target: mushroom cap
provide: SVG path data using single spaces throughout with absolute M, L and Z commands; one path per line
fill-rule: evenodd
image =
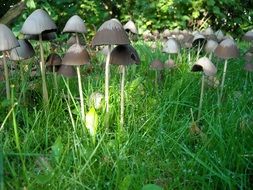
M 218 42 L 217 42 L 213 40 L 207 40 L 207 43 L 205 44 L 205 48 L 204 48 L 206 53 L 213 53 L 217 46 L 218 46 Z
M 37 35 L 48 32 L 56 31 L 57 29 L 56 25 L 55 24 L 46 11 L 45 11 L 41 9 L 38 9 L 31 13 L 25 21 L 20 32 L 24 34 Z
M 253 64 L 251 63 L 246 63 L 244 66 L 244 70 L 248 71 L 249 72 L 253 72 Z
M 92 41 L 92 46 L 105 45 L 115 45 L 130 44 L 130 42 L 126 33 L 121 23 L 116 19 L 110 19 L 102 24 L 96 33 Z
M 87 31 L 86 27 L 83 20 L 77 15 L 72 16 L 70 19 L 69 19 L 65 25 L 64 30 L 63 28 L 63 32 L 68 32 L 72 33 L 73 32 L 82 33 L 86 33 Z
M 247 52 L 244 56 L 244 60 L 247 62 L 249 62 L 253 61 L 253 53 L 249 52 Z
M 49 32 L 47 33 L 42 33 L 42 41 L 49 41 L 53 40 L 57 38 L 56 32 Z M 26 39 L 33 40 L 37 40 L 38 42 L 39 38 L 39 35 L 34 35 L 26 34 L 24 38 Z
M 18 40 L 16 38 L 13 33 L 6 25 L 2 24 L 0 24 L 0 51 L 4 51 L 12 49 L 19 46 Z
M 163 70 L 164 69 L 164 65 L 163 64 L 160 60 L 156 59 L 157 60 L 153 60 L 150 65 L 150 68 L 154 70 Z
M 169 69 L 173 68 L 177 65 L 175 65 L 175 61 L 171 59 L 169 59 L 165 62 L 164 67 L 164 68 Z
M 78 42 L 76 40 L 76 35 L 75 37 L 76 34 L 72 34 L 70 38 L 67 40 L 67 44 L 69 47 Z M 82 45 L 85 45 L 85 42 L 83 38 L 78 35 L 79 39 L 79 43 Z
M 201 46 L 205 44 L 206 43 L 206 39 L 205 36 L 201 35 L 203 34 L 197 33 L 194 35 L 193 41 L 192 39 L 192 45 L 194 46 L 198 46 L 200 43 Z
M 226 39 L 222 41 L 217 47 L 214 52 L 216 56 L 220 58 L 225 59 L 235 58 L 239 56 L 239 51 L 234 41 L 235 40 L 230 39 Z
M 216 36 L 219 42 L 223 40 L 225 36 L 224 35 L 223 31 L 221 30 L 217 30 L 215 33 Z
M 74 44 L 68 49 L 64 57 L 63 56 L 62 64 L 65 65 L 69 65 L 78 66 L 86 64 L 89 64 L 90 58 L 90 57 L 87 51 L 84 47 L 79 44 Z
M 203 35 L 207 36 L 214 35 L 214 32 L 212 28 L 210 27 L 206 28 L 203 32 Z
M 253 30 L 249 30 L 251 31 L 246 32 L 243 37 L 243 40 L 248 41 L 252 41 L 253 39 Z
M 161 34 L 163 38 L 168 38 L 171 34 L 172 33 L 168 30 L 170 29 L 166 29 L 161 33 L 163 34 Z
M 35 52 L 32 46 L 29 42 L 28 40 L 24 39 L 20 40 L 18 40 L 18 42 L 20 46 L 12 49 L 10 52 L 10 60 L 12 60 L 16 61 L 28 59 L 32 57 L 35 53 Z
M 61 65 L 58 71 L 57 72 L 57 73 L 66 77 L 73 77 L 77 76 L 76 70 L 75 70 L 73 66 L 69 65 Z
M 46 66 L 57 66 L 61 65 L 62 60 L 60 56 L 61 55 L 59 55 L 55 53 L 50 53 L 52 54 L 49 54 L 46 60 Z
M 194 72 L 203 71 L 205 75 L 209 76 L 213 76 L 217 73 L 217 69 L 213 63 L 206 57 L 201 57 L 203 58 L 198 59 L 196 63 L 193 66 L 191 70 L 192 71 Z
M 176 54 L 174 53 L 179 53 L 180 51 L 180 45 L 178 41 L 174 38 L 169 38 L 167 42 L 165 43 L 163 48 L 163 52 L 167 53 Z
M 134 34 L 138 34 L 138 30 L 136 26 L 132 20 L 129 20 L 123 27 L 126 32 L 130 32 Z
M 128 45 L 119 45 L 112 50 L 111 55 L 110 64 L 123 65 L 138 64 L 140 63 L 140 59 L 138 54 L 136 50 L 130 45 L 126 44 Z

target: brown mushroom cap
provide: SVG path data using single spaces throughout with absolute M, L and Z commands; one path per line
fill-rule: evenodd
M 165 43 L 163 48 L 163 52 L 173 54 L 175 54 L 180 52 L 180 45 L 178 41 L 174 38 L 169 38 L 167 42 Z
M 20 46 L 15 48 L 10 51 L 10 60 L 14 60 L 15 61 L 28 59 L 32 57 L 35 53 L 33 48 L 31 44 L 30 44 L 28 40 L 24 39 L 22 40 L 18 40 L 18 42 Z
M 57 73 L 66 77 L 73 77 L 77 76 L 76 70 L 75 70 L 73 66 L 67 65 L 61 65 L 58 71 L 57 72 Z
M 213 40 L 208 40 L 206 44 L 205 43 L 205 48 L 204 48 L 206 53 L 213 53 L 217 46 L 218 46 L 218 42 L 217 42 Z
M 225 59 L 235 58 L 239 56 L 239 51 L 234 41 L 235 40 L 230 39 L 226 39 L 222 41 L 217 47 L 214 52 L 216 56 L 220 58 Z
M 152 61 L 150 65 L 150 68 L 154 70 L 163 70 L 164 69 L 164 65 L 163 64 L 160 60 L 156 59 L 157 60 Z
M 19 46 L 18 40 L 16 38 L 13 33 L 6 25 L 2 24 L 0 24 L 0 51 L 4 51 L 12 49 Z
M 138 30 L 136 26 L 132 20 L 129 20 L 123 27 L 126 32 L 130 32 L 134 34 L 138 34 Z
M 46 66 L 57 66 L 61 65 L 62 60 L 60 56 L 61 55 L 59 55 L 55 53 L 51 53 L 51 55 L 50 53 L 46 60 Z
M 130 42 L 126 33 L 121 23 L 116 19 L 110 19 L 102 24 L 96 33 L 92 41 L 92 46 L 105 45 L 115 45 L 130 44 Z
M 57 29 L 56 25 L 55 24 L 46 11 L 45 11 L 41 9 L 36 9 L 32 14 L 31 13 L 25 21 L 22 27 L 21 32 L 21 33 L 25 34 L 36 35 L 48 32 L 56 31 Z
M 213 63 L 206 57 L 203 57 L 198 60 L 197 61 L 193 66 L 191 70 L 192 71 L 194 72 L 203 71 L 205 75 L 209 76 L 213 76 L 217 73 L 217 69 Z
M 68 49 L 64 57 L 63 56 L 62 64 L 65 65 L 69 65 L 78 66 L 86 64 L 89 64 L 90 58 L 90 57 L 87 51 L 84 47 L 79 44 L 74 44 Z
M 64 30 L 63 28 L 63 32 L 68 32 L 72 33 L 73 32 L 82 33 L 86 33 L 87 31 L 86 27 L 83 20 L 77 15 L 72 16 L 70 19 L 69 19 L 65 25 Z
M 111 55 L 110 64 L 123 65 L 138 64 L 140 63 L 140 59 L 138 54 L 136 50 L 130 45 L 119 45 L 113 49 L 111 53 Z
M 164 67 L 164 68 L 169 69 L 171 69 L 175 67 L 176 65 L 174 60 L 170 59 L 169 59 L 165 62 Z

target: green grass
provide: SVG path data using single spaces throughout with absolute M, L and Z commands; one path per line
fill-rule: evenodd
M 26 100 L 19 99 L 20 89 L 20 78 L 17 72 L 11 76 L 11 84 L 15 85 L 14 89 L 16 100 L 15 115 L 17 124 L 21 151 L 16 148 L 15 135 L 13 128 L 13 119 L 11 115 L 0 132 L 2 143 L 0 154 L 0 182 L 3 181 L 5 189 L 62 189 L 100 189 L 139 190 L 146 184 L 156 184 L 166 189 L 251 189 L 253 180 L 253 98 L 252 94 L 253 86 L 253 81 L 248 80 L 245 87 L 246 74 L 243 70 L 243 58 L 229 61 L 221 109 L 217 104 L 218 99 L 217 88 L 206 86 L 200 127 L 201 133 L 190 133 L 192 122 L 190 108 L 196 120 L 200 93 L 200 74 L 190 72 L 190 66 L 187 62 L 187 55 L 182 53 L 182 62 L 177 63 L 177 69 L 164 72 L 164 77 L 159 86 L 155 86 L 155 73 L 148 68 L 150 63 L 155 57 L 165 61 L 169 56 L 160 52 L 160 48 L 153 53 L 144 42 L 138 42 L 134 44 L 142 60 L 139 66 L 131 66 L 127 68 L 126 81 L 126 92 L 125 127 L 122 132 L 119 127 L 120 77 L 117 67 L 111 65 L 110 94 L 110 100 L 111 108 L 109 129 L 104 127 L 104 109 L 96 110 L 99 117 L 99 124 L 95 145 L 80 119 L 78 100 L 78 91 L 77 78 L 70 78 L 70 91 L 73 99 L 67 104 L 66 96 L 68 92 L 62 77 L 58 77 L 59 89 L 58 94 L 53 88 L 53 76 L 49 74 L 47 78 L 50 103 L 49 108 L 43 108 L 40 77 L 29 82 L 33 87 L 25 87 Z M 82 68 L 83 77 L 82 79 L 86 113 L 89 109 L 88 102 L 90 94 L 95 91 L 104 92 L 104 71 L 102 67 L 102 56 L 92 59 L 93 71 L 87 74 L 87 66 Z M 12 107 L 5 99 L 4 90 L 1 97 L 1 108 L 0 115 L 3 121 Z M 218 79 L 222 76 L 223 61 L 214 58 L 213 62 L 218 64 Z M 25 170 L 22 164 L 24 158 Z M 4 81 L 1 85 L 3 90 Z

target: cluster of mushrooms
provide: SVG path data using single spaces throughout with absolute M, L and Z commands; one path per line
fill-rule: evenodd
M 42 81 L 43 102 L 46 106 L 49 102 L 45 71 L 49 70 L 53 72 L 55 89 L 58 89 L 57 78 L 57 73 L 67 77 L 77 76 L 80 101 L 80 116 L 83 121 L 85 120 L 85 110 L 80 70 L 80 66 L 86 65 L 90 65 L 90 55 L 86 48 L 84 40 L 79 36 L 84 36 L 87 30 L 83 20 L 77 15 L 72 16 L 67 22 L 62 32 L 72 34 L 67 43 L 69 47 L 62 59 L 54 50 L 47 57 L 46 62 L 43 47 L 43 41 L 51 40 L 56 38 L 57 27 L 46 11 L 37 8 L 24 22 L 20 32 L 24 35 L 24 39 L 17 40 L 13 33 L 7 26 L 0 24 L 0 51 L 2 51 L 3 56 L 4 76 L 6 84 L 6 93 L 7 99 L 10 99 L 10 94 L 9 73 L 6 59 L 12 60 L 18 62 L 22 84 L 25 81 L 23 71 L 22 60 L 28 59 L 34 56 L 35 52 L 31 44 L 28 40 L 35 40 L 39 41 L 40 51 L 40 69 Z M 160 59 L 156 59 L 150 64 L 150 68 L 156 71 L 156 84 L 160 79 L 162 69 L 174 69 L 181 56 L 180 52 L 184 49 L 188 54 L 187 58 L 193 72 L 202 72 L 201 92 L 198 113 L 197 121 L 201 119 L 201 114 L 205 81 L 206 77 L 214 77 L 217 72 L 217 68 L 212 62 L 213 54 L 217 57 L 224 60 L 224 66 L 222 80 L 219 90 L 218 104 L 221 105 L 228 60 L 239 56 L 239 51 L 233 38 L 229 36 L 225 36 L 221 30 L 214 32 L 210 27 L 201 32 L 198 31 L 192 32 L 185 30 L 181 31 L 176 29 L 171 31 L 166 29 L 162 33 L 146 31 L 143 34 L 144 41 L 161 41 L 163 44 L 162 52 L 168 54 L 168 59 L 164 64 Z M 102 24 L 97 31 L 91 42 L 92 47 L 99 46 L 103 46 L 107 55 L 105 66 L 105 120 L 106 126 L 109 126 L 109 112 L 110 108 L 109 99 L 110 64 L 120 65 L 121 75 L 121 89 L 120 124 L 123 128 L 124 122 L 124 89 L 126 70 L 126 65 L 136 64 L 140 63 L 139 55 L 131 44 L 131 40 L 138 38 L 138 30 L 134 22 L 130 20 L 124 26 L 116 19 L 110 19 Z M 245 54 L 246 63 L 245 68 L 248 71 L 253 71 L 253 48 L 250 48 Z M 243 39 L 249 41 L 253 41 L 253 31 L 249 31 L 245 35 Z M 197 52 L 196 60 L 192 61 L 191 56 L 192 51 Z M 152 43 L 151 48 L 156 48 L 156 44 Z

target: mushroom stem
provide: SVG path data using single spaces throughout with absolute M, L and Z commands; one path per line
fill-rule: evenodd
M 121 104 L 120 109 L 121 107 L 120 114 L 120 125 L 122 129 L 124 125 L 124 91 L 125 75 L 125 71 L 126 69 L 124 65 L 122 65 L 122 72 L 121 87 Z
M 209 55 L 209 59 L 212 60 L 213 53 L 211 52 Z
M 42 82 L 43 94 L 43 100 L 45 104 L 48 104 L 48 94 L 46 82 L 45 69 L 44 53 L 42 45 L 42 34 L 39 34 L 39 38 L 40 50 L 41 57 L 40 66 L 42 78 Z
M 81 109 L 80 107 L 81 111 L 81 118 L 83 122 L 85 119 L 84 104 L 83 94 L 82 87 L 81 79 L 80 70 L 80 66 L 77 66 L 77 71 L 78 81 L 79 91 L 80 99 Z
M 22 63 L 18 63 L 20 71 L 21 81 L 21 86 L 22 84 L 21 91 L 21 95 L 25 100 L 25 94 L 24 90 L 25 86 L 25 79 L 24 74 L 23 67 Z
M 54 83 L 54 87 L 58 93 L 58 86 L 57 79 L 57 75 L 55 70 L 55 66 L 53 66 L 53 71 Z
M 204 83 L 205 76 L 203 73 L 202 75 L 201 90 L 200 99 L 199 103 L 198 114 L 197 121 L 199 122 L 200 121 L 202 108 L 203 102 L 204 89 L 204 85 L 205 81 Z
M 221 103 L 221 101 L 223 93 L 225 79 L 227 67 L 227 60 L 225 60 L 224 68 L 223 73 L 221 86 L 221 90 L 218 102 L 218 105 L 222 104 Z
M 6 61 L 5 52 L 3 52 L 3 57 L 4 71 L 5 76 L 6 90 L 7 99 L 10 100 L 10 86 L 9 82 L 8 67 Z
M 106 61 L 105 70 L 105 97 L 106 111 L 105 122 L 107 128 L 109 125 L 109 78 L 110 70 L 110 66 L 109 62 L 110 64 L 111 50 L 111 45 L 108 45 L 108 52 Z
M 76 39 L 76 43 L 79 44 L 80 44 L 79 37 L 78 38 L 78 33 L 76 31 L 75 35 Z

